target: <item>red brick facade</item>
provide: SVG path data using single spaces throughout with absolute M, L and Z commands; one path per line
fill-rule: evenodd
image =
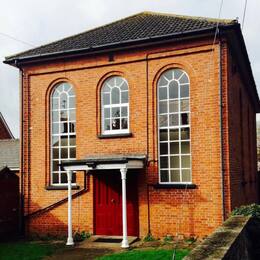
M 67 190 L 47 190 L 46 186 L 50 185 L 50 149 L 49 104 L 50 92 L 55 84 L 62 81 L 68 81 L 74 86 L 76 94 L 77 146 L 77 158 L 81 159 L 88 155 L 99 154 L 148 154 L 148 167 L 139 173 L 138 187 L 139 221 L 139 234 L 141 238 L 150 231 L 155 237 L 162 237 L 168 234 L 174 235 L 179 234 L 205 236 L 223 222 L 223 211 L 227 217 L 231 210 L 236 206 L 257 201 L 256 170 L 256 149 L 255 110 L 244 82 L 241 80 L 239 68 L 235 71 L 234 67 L 238 61 L 232 56 L 227 43 L 223 42 L 220 51 L 220 44 L 216 42 L 212 52 L 212 39 L 177 43 L 127 51 L 119 51 L 114 54 L 114 61 L 110 61 L 107 54 L 70 59 L 23 67 L 23 81 L 22 96 L 23 100 L 22 149 L 22 167 L 24 202 L 24 210 L 27 234 L 65 234 L 67 229 L 67 211 Z M 191 141 L 192 167 L 192 183 L 197 185 L 195 189 L 159 188 L 154 185 L 158 183 L 157 122 L 157 81 L 162 72 L 169 68 L 181 68 L 187 72 L 190 78 Z M 100 129 L 100 87 L 105 79 L 111 75 L 122 75 L 129 83 L 130 131 L 133 137 L 99 139 Z M 93 175 L 86 175 L 86 190 L 84 190 L 84 173 L 77 173 L 77 183 L 80 187 L 73 199 L 73 228 L 93 232 Z M 224 188 L 224 204 L 223 200 L 222 184 Z M 243 117 L 241 127 L 240 113 Z M 221 125 L 221 110 L 223 119 Z M 222 86 L 222 93 L 220 89 L 220 82 Z M 243 105 L 239 104 L 241 98 Z M 238 112 L 241 106 L 242 112 Z M 222 68 L 220 73 L 220 63 Z

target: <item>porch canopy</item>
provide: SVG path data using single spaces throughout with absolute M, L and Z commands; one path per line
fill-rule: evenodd
M 88 156 L 87 158 L 79 160 L 63 161 L 61 165 L 63 169 L 67 171 L 68 187 L 68 232 L 67 245 L 73 245 L 74 243 L 72 235 L 72 196 L 71 189 L 72 173 L 76 171 L 83 171 L 87 172 L 91 170 L 120 170 L 121 174 L 122 188 L 122 211 L 123 237 L 121 247 L 124 248 L 128 248 L 129 246 L 127 235 L 127 219 L 126 186 L 126 175 L 128 169 L 140 169 L 144 168 L 147 156 L 145 155 L 116 155 L 108 155 Z

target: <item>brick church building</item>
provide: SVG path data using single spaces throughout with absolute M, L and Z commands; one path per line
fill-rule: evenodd
M 226 219 L 234 207 L 258 201 L 256 150 L 256 113 L 260 111 L 260 104 L 240 25 L 236 20 L 223 20 L 145 12 L 15 55 L 7 57 L 4 62 L 20 69 L 21 77 L 22 116 L 21 121 L 21 184 L 24 201 L 23 211 L 25 223 L 25 231 L 28 235 L 36 233 L 40 235 L 64 235 L 69 230 L 68 244 L 73 244 L 71 232 L 84 230 L 97 235 L 123 235 L 122 247 L 128 247 L 127 235 L 143 237 L 149 233 L 156 237 L 169 235 L 202 236 L 208 235 Z

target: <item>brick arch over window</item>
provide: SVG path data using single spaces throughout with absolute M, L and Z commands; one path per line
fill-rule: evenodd
M 157 82 L 158 126 L 158 142 L 159 174 L 159 179 L 160 183 L 191 183 L 191 160 L 190 137 L 190 82 L 188 74 L 184 70 L 176 68 L 170 68 L 161 73 Z
M 124 77 L 120 76 L 111 76 L 104 81 L 101 88 L 101 124 L 102 134 L 110 134 L 129 133 L 129 90 L 128 83 Z
M 71 83 L 65 82 L 58 82 L 53 88 L 50 94 L 50 141 L 51 172 L 51 185 L 63 185 L 67 183 L 67 177 L 66 172 L 61 169 L 60 166 L 61 162 L 68 160 L 72 160 L 76 159 L 76 97 L 74 88 Z M 75 184 L 75 176 L 73 176 L 73 181 Z

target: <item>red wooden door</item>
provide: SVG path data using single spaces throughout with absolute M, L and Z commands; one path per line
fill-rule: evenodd
M 122 235 L 122 200 L 121 175 L 118 169 L 112 172 L 110 171 L 99 172 L 94 175 L 94 226 L 95 234 L 100 235 Z M 138 236 L 139 232 L 138 217 L 138 204 L 137 181 L 137 174 L 130 172 L 127 175 L 126 187 L 127 191 L 127 209 L 128 235 L 133 236 Z

